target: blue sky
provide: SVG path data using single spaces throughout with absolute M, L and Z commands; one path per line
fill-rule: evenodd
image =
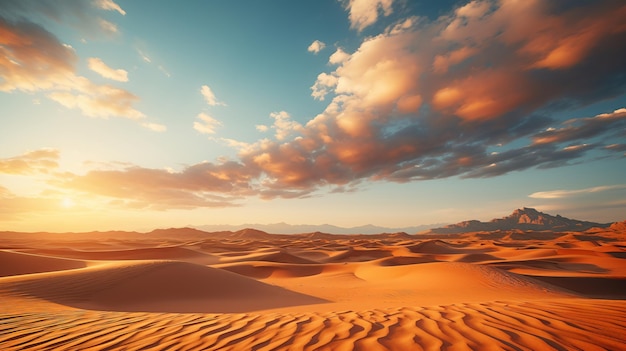
M 80 230 L 133 229 L 210 224 L 270 223 L 403 226 L 501 217 L 522 206 L 571 217 L 602 222 L 624 220 L 626 212 L 626 86 L 624 4 L 612 1 L 558 3 L 499 1 L 470 1 L 333 0 L 302 2 L 286 1 L 95 1 L 5 1 L 0 4 L 0 197 L 0 228 L 10 230 Z

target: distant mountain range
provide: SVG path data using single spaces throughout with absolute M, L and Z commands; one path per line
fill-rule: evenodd
M 604 228 L 609 227 L 611 223 L 606 224 L 570 219 L 559 215 L 553 216 L 536 210 L 536 209 L 523 207 L 525 208 L 515 210 L 512 214 L 506 217 L 492 220 L 488 222 L 483 222 L 476 220 L 465 221 L 437 228 L 432 228 L 419 234 L 453 234 L 469 232 L 507 230 L 532 230 L 541 231 L 545 230 L 556 231 L 584 231 L 594 227 L 599 228 Z
M 293 238 L 330 240 L 335 239 L 413 239 L 430 235 L 436 235 L 459 234 L 473 232 L 513 231 L 517 230 L 546 231 L 558 232 L 571 231 L 592 233 L 605 230 L 623 232 L 626 228 L 626 221 L 605 224 L 571 219 L 558 215 L 554 216 L 540 212 L 532 208 L 522 208 L 514 211 L 511 215 L 486 222 L 471 220 L 435 228 L 431 226 L 421 226 L 398 228 L 389 228 L 370 225 L 350 228 L 346 228 L 330 225 L 290 225 L 283 223 L 264 225 L 247 224 L 239 226 L 222 225 L 161 229 L 143 233 L 139 232 L 117 231 L 77 233 L 53 233 L 33 232 L 29 233 L 11 232 L 0 232 L 0 238 L 9 239 L 18 239 L 34 235 L 39 236 L 48 234 L 52 238 L 73 237 L 77 235 L 87 235 L 90 239 L 105 238 L 136 239 L 149 237 L 154 238 L 196 240 L 210 239 L 225 240 L 256 240 L 289 239 Z
M 353 227 L 341 227 L 328 224 L 316 225 L 293 225 L 285 223 L 276 223 L 274 224 L 253 224 L 231 225 L 211 225 L 189 226 L 190 227 L 209 232 L 231 231 L 233 232 L 240 231 L 247 228 L 252 228 L 266 232 L 266 233 L 279 234 L 313 233 L 317 232 L 332 234 L 367 234 L 396 233 L 403 232 L 412 234 L 442 225 L 441 223 L 437 224 L 394 228 L 368 225 Z

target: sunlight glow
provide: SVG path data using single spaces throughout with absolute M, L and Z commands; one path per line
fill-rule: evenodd
M 75 202 L 70 198 L 66 198 L 68 197 L 61 199 L 61 205 L 62 207 L 67 209 L 71 208 L 75 206 Z

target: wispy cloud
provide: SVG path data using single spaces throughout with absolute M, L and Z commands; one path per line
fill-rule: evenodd
M 21 155 L 9 158 L 0 159 L 0 173 L 20 175 L 44 173 L 45 174 L 50 172 L 57 168 L 60 155 L 58 150 L 50 148 L 44 148 L 27 152 Z
M 126 15 L 126 12 L 116 3 L 112 0 L 97 0 L 93 3 L 99 8 L 105 10 L 116 11 L 122 15 Z
M 200 121 L 194 121 L 193 128 L 199 132 L 205 134 L 215 134 L 218 127 L 222 126 L 222 123 L 214 118 L 203 112 L 197 115 L 197 119 Z
M 147 63 L 151 63 L 152 61 L 152 59 L 145 53 L 142 50 L 138 49 L 137 48 L 137 52 L 140 56 L 143 61 Z
M 116 24 L 101 18 L 97 21 L 101 29 L 105 32 L 109 34 L 118 34 L 119 30 Z
M 323 42 L 319 40 L 316 40 L 312 42 L 307 49 L 308 51 L 313 53 L 316 54 L 318 53 L 325 48 L 326 44 Z
M 204 98 L 207 103 L 211 106 L 225 106 L 227 105 L 223 102 L 218 100 L 212 90 L 208 85 L 203 85 L 200 90 L 200 92 Z
M 140 124 L 144 127 L 150 130 L 157 132 L 164 132 L 168 129 L 167 128 L 166 126 L 161 124 L 148 122 L 143 122 L 145 123 Z
M 107 118 L 113 116 L 123 117 L 136 120 L 140 120 L 146 117 L 143 113 L 133 107 L 133 103 L 139 99 L 138 97 L 126 90 L 106 85 L 97 85 L 79 76 L 79 78 L 74 86 L 74 91 L 57 91 L 46 94 L 50 99 L 70 109 L 78 109 L 87 116 L 94 117 Z
M 128 71 L 121 69 L 114 69 L 105 64 L 100 58 L 90 58 L 87 60 L 89 69 L 97 73 L 103 77 L 106 78 L 122 82 L 128 82 Z
M 566 198 L 579 195 L 609 191 L 611 190 L 626 189 L 626 185 L 612 185 L 608 186 L 600 186 L 582 189 L 570 190 L 557 190 L 538 192 L 533 193 L 528 196 L 532 198 L 543 199 L 555 199 Z

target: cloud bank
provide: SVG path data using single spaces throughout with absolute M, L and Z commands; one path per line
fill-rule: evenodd
M 349 191 L 373 181 L 408 182 L 458 176 L 466 178 L 493 177 L 525 169 L 562 167 L 598 157 L 624 158 L 624 131 L 626 127 L 626 109 L 618 105 L 613 112 L 562 121 L 552 115 L 624 94 L 626 89 L 626 46 L 615 44 L 626 42 L 626 5 L 619 1 L 569 2 L 476 0 L 468 3 L 433 21 L 415 17 L 402 19 L 376 35 L 367 37 L 354 52 L 336 51 L 329 59 L 329 71 L 320 73 L 312 87 L 312 98 L 328 101 L 324 110 L 303 124 L 295 122 L 286 111 L 272 113 L 273 126 L 256 126 L 259 131 L 274 130 L 274 135 L 251 143 L 227 140 L 240 149 L 237 159 L 195 164 L 177 172 L 133 166 L 115 170 L 95 170 L 82 174 L 67 174 L 50 182 L 63 190 L 85 192 L 112 199 L 115 205 L 163 209 L 236 205 L 248 195 L 265 199 L 307 197 L 319 191 Z M 392 1 L 353 0 L 345 2 L 352 28 L 361 31 L 392 12 Z M 121 90 L 106 90 L 100 94 L 103 106 L 115 103 L 117 113 L 133 118 L 132 99 Z M 57 59 L 59 70 L 71 70 L 72 51 L 55 44 L 48 60 Z M 61 103 L 91 112 L 94 96 L 85 96 L 84 102 L 62 95 L 52 95 Z M 213 134 L 220 123 L 206 114 L 200 114 L 194 126 L 199 132 Z M 206 84 L 200 91 L 209 106 L 223 105 Z M 26 83 L 16 74 L 7 87 Z M 113 101 L 105 99 L 112 94 L 117 98 Z

